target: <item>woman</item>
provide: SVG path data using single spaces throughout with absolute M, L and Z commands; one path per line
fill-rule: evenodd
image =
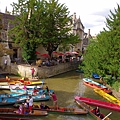
M 53 100 L 53 104 L 55 108 L 58 108 L 57 97 L 55 93 L 53 92 L 51 95 L 51 96 Z

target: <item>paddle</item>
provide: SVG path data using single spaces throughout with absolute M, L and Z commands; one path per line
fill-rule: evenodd
M 111 111 L 109 114 L 105 116 L 102 120 L 104 120 L 113 113 Z

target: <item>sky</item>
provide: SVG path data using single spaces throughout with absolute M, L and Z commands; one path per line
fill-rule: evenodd
M 120 0 L 59 0 L 59 3 L 64 4 L 68 7 L 68 11 L 69 9 L 71 16 L 74 13 L 76 13 L 76 17 L 78 18 L 80 17 L 82 23 L 85 28 L 84 30 L 87 34 L 88 30 L 89 28 L 90 30 L 90 32 L 92 36 L 96 35 L 101 31 L 102 31 L 105 26 L 106 19 L 110 14 L 110 10 L 114 12 L 114 8 L 117 8 L 117 4 L 119 4 L 120 6 Z M 0 11 L 4 13 L 5 11 L 6 5 L 8 11 L 12 11 L 12 8 L 10 4 L 13 2 L 17 3 L 16 2 L 19 0 L 0 0 Z

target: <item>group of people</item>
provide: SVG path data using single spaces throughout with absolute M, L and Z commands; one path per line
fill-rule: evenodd
M 19 107 L 18 111 L 14 111 L 17 113 L 22 114 L 31 114 L 33 112 L 32 109 L 33 104 L 33 100 L 32 96 L 29 96 L 29 99 L 26 99 L 26 102 L 21 104 Z M 29 110 L 29 111 L 28 112 L 28 110 Z
M 32 114 L 33 112 L 33 100 L 32 96 L 29 96 L 29 100 L 28 98 L 25 103 L 23 103 L 20 105 L 18 110 L 17 113 L 22 114 L 29 114 L 27 113 Z M 44 95 L 45 94 L 51 95 L 49 96 L 51 97 L 53 101 L 54 109 L 57 109 L 58 108 L 57 97 L 55 93 L 55 92 L 50 93 L 50 91 L 48 87 L 47 85 L 44 91 Z M 40 108 L 43 109 L 49 109 L 49 106 L 45 105 L 44 102 L 41 102 L 40 104 Z M 27 111 L 29 108 L 29 113 L 28 110 L 27 112 L 25 108 L 27 108 Z

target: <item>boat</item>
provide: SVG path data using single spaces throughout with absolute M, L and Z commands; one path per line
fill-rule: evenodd
M 100 77 L 98 74 L 94 73 L 92 75 L 93 78 L 97 79 L 101 78 Z
M 77 96 L 74 98 L 76 103 L 85 110 L 88 111 L 88 112 L 94 119 L 99 120 L 111 120 L 108 116 L 112 113 L 110 113 L 106 116 L 102 113 L 101 112 L 101 116 L 104 116 L 104 118 L 102 119 L 94 114 L 93 111 L 93 107 L 92 107 L 89 105 L 81 101 L 80 101 L 78 96 Z
M 8 81 L 8 84 L 13 85 L 17 84 L 26 85 L 42 85 L 46 83 L 43 81 Z
M 40 94 L 42 95 L 39 94 L 37 95 L 32 95 L 33 101 L 35 102 L 42 101 L 46 101 L 50 99 L 50 96 L 48 95 Z M 18 97 L 15 98 L 17 98 L 27 100 L 25 99 L 29 99 L 29 95 L 25 94 L 23 95 L 22 95 Z
M 54 106 L 48 106 L 47 109 L 41 109 L 39 105 L 35 105 L 35 103 L 33 106 L 33 110 L 38 110 L 42 111 L 40 110 L 47 111 L 49 113 L 54 114 L 58 114 L 71 115 L 83 115 L 88 113 L 89 112 L 82 109 L 75 108 L 71 107 L 58 107 L 58 109 L 55 109 Z M 15 108 L 19 108 L 20 104 L 15 104 L 13 105 Z
M 33 117 L 47 116 L 48 115 L 47 111 L 45 111 L 33 110 L 33 113 L 31 114 L 29 114 L 29 110 L 27 110 L 28 114 L 19 114 L 17 111 L 19 110 L 16 108 L 0 108 L 0 116 L 5 117 L 3 116 L 8 117 L 25 117 L 23 118 L 30 117 L 28 118 Z
M 0 82 L 4 82 L 13 81 L 39 81 L 39 79 L 35 78 L 26 78 L 22 77 L 24 78 L 16 77 L 10 77 L 6 76 L 6 78 L 0 78 Z
M 24 87 L 24 85 L 16 84 L 12 85 L 0 85 L 0 89 L 3 90 L 10 90 L 10 88 L 13 89 L 23 89 Z M 43 85 L 31 85 L 33 86 L 26 85 L 26 88 L 31 88 L 32 89 L 36 87 L 39 89 L 43 87 Z
M 5 97 L 19 97 L 25 94 L 12 93 L 8 94 L 9 93 L 2 93 L 4 94 L 0 94 L 0 98 Z
M 35 120 L 35 119 L 23 118 L 19 118 L 7 117 L 1 117 L 0 115 L 0 120 Z
M 91 79 L 87 78 L 83 78 L 83 81 L 93 83 L 91 84 L 95 84 L 103 88 L 107 88 L 107 87 L 97 82 L 96 82 Z
M 109 94 L 108 94 L 102 90 L 98 89 L 94 89 L 95 92 L 106 99 L 110 102 L 115 104 L 120 105 L 120 100 L 119 100 L 115 97 Z
M 102 87 L 92 83 L 88 82 L 83 82 L 83 84 L 90 87 L 94 89 L 94 88 L 98 88 L 109 94 L 112 94 L 112 91 L 110 89 L 106 88 L 102 88 Z
M 119 111 L 120 113 L 120 106 L 119 105 L 108 102 L 106 102 L 102 101 L 89 98 L 81 97 L 81 96 L 77 96 L 77 99 L 79 97 L 79 100 L 88 104 L 91 105 L 97 106 L 109 109 Z
M 77 69 L 76 72 L 80 73 L 84 73 L 85 72 L 81 69 Z
M 22 89 L 11 89 L 10 87 L 10 91 L 13 93 L 26 94 L 30 94 L 30 95 L 34 94 L 34 88 L 27 88 L 26 90 Z M 40 95 L 46 92 L 44 91 L 46 90 L 39 88 L 41 89 L 37 89 L 36 95 L 37 93 L 39 95 L 40 93 Z M 49 90 L 51 94 L 53 91 L 53 90 Z
M 12 105 L 16 103 L 21 103 L 25 101 L 25 99 L 19 98 L 15 97 L 17 98 L 13 97 L 0 97 L 0 106 Z

